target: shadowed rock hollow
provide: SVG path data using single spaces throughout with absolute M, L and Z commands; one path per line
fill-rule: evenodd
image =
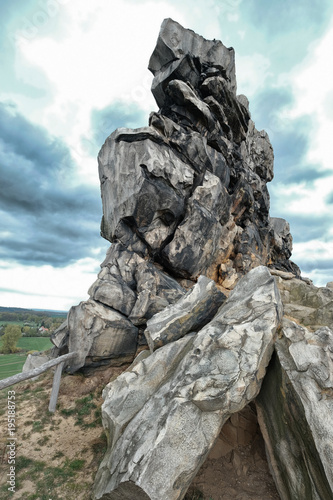
M 301 278 L 299 268 L 291 261 L 292 239 L 287 221 L 270 217 L 267 183 L 273 179 L 273 150 L 266 132 L 257 130 L 251 117 L 247 98 L 236 93 L 234 50 L 215 40 L 207 40 L 167 18 L 163 23 L 148 67 L 154 76 L 152 90 L 160 111 L 151 113 L 148 126 L 136 130 L 119 128 L 106 139 L 98 157 L 103 212 L 101 235 L 112 243 L 97 278 L 89 290 L 90 299 L 70 309 L 67 320 L 54 335 L 55 355 L 75 350 L 78 354 L 67 368 L 70 373 L 133 361 L 133 365 L 104 389 L 103 422 L 108 438 L 108 449 L 97 474 L 93 494 L 94 499 L 120 499 L 181 500 L 207 456 L 218 441 L 223 424 L 252 401 L 256 402 L 271 469 L 280 497 L 285 500 L 332 498 L 333 439 L 330 412 L 332 408 L 332 372 L 331 287 L 321 291 Z M 325 328 L 313 333 L 291 321 L 303 322 L 305 315 L 309 323 Z M 284 439 L 281 431 L 286 422 L 297 430 Z M 279 288 L 289 318 L 281 325 L 283 309 Z M 295 302 L 300 295 L 309 299 L 306 306 Z M 318 407 L 325 418 L 320 418 L 314 401 L 325 399 Z M 286 474 L 290 462 L 293 470 Z M 319 366 L 311 361 L 313 354 Z M 302 421 L 302 432 L 296 429 Z

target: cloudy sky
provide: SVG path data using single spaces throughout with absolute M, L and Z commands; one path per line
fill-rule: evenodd
M 269 186 L 271 197 L 271 215 L 286 218 L 290 223 L 294 241 L 293 259 L 301 268 L 303 275 L 312 278 L 317 286 L 333 280 L 333 87 L 331 66 L 333 43 L 333 2 L 328 0 L 156 0 L 6 0 L 0 4 L 0 306 L 65 309 L 87 298 L 87 290 L 94 280 L 109 244 L 100 237 L 99 227 L 102 214 L 96 156 L 106 137 L 118 126 L 135 127 L 147 125 L 149 112 L 157 108 L 150 91 L 152 77 L 147 69 L 149 58 L 154 48 L 162 19 L 169 17 L 209 39 L 221 39 L 224 44 L 235 48 L 238 91 L 249 97 L 251 113 L 257 128 L 268 131 L 275 153 L 275 178 Z

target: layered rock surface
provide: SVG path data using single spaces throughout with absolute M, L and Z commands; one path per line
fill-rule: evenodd
M 282 304 L 274 279 L 265 267 L 260 266 L 250 272 L 242 279 L 211 321 L 197 333 L 189 334 L 179 340 L 163 346 L 125 372 L 105 388 L 103 395 L 105 399 L 102 409 L 103 422 L 108 436 L 108 450 L 97 474 L 94 490 L 94 498 L 119 498 L 120 490 L 126 499 L 127 490 L 136 485 L 138 498 L 142 498 L 171 500 L 182 499 L 190 483 L 215 442 L 223 424 L 231 414 L 241 409 L 256 397 L 272 353 L 276 330 L 282 315 Z
M 299 273 L 298 268 L 288 260 L 291 254 L 291 237 L 286 220 L 269 218 L 269 195 L 266 185 L 273 177 L 273 152 L 267 133 L 257 131 L 249 113 L 247 100 L 242 96 L 237 97 L 233 49 L 227 49 L 220 41 L 208 41 L 168 19 L 163 22 L 157 44 L 148 66 L 154 74 L 152 90 L 160 108 L 160 112 L 150 114 L 149 127 L 133 130 L 119 129 L 107 139 L 99 155 L 99 168 L 103 206 L 102 235 L 111 241 L 120 241 L 157 261 L 173 276 L 195 280 L 201 273 L 223 284 L 234 285 L 239 277 L 257 265 L 269 265 Z

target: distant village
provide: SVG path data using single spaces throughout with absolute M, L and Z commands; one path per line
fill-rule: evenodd
M 27 337 L 36 337 L 40 336 L 45 337 L 49 337 L 62 323 L 67 316 L 67 312 L 42 311 L 28 310 L 12 310 L 12 308 L 2 308 L 0 310 L 0 336 L 4 334 L 6 326 L 11 324 L 20 325 L 22 336 Z

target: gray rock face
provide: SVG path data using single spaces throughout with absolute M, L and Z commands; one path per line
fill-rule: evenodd
M 32 354 L 28 354 L 27 358 L 22 368 L 22 373 L 24 373 L 32 370 L 39 367 L 52 359 L 52 356 L 44 353 L 38 352 Z M 37 380 L 39 376 L 35 376 L 30 380 Z
M 142 342 L 143 337 L 139 330 L 142 325 L 146 325 L 147 320 L 155 314 L 176 301 L 185 294 L 184 288 L 174 279 L 135 252 L 128 250 L 120 242 L 111 246 L 103 263 L 97 279 L 89 289 L 90 299 L 70 309 L 67 319 L 53 335 L 51 339 L 60 354 L 69 351 L 78 351 L 78 356 L 66 367 L 71 373 L 81 368 L 90 369 L 108 365 L 119 365 L 133 360 L 138 347 Z
M 305 500 L 316 499 L 330 500 L 333 496 L 333 430 L 332 426 L 333 396 L 333 331 L 324 326 L 313 333 L 289 320 L 284 319 L 282 333 L 276 342 L 276 354 L 266 376 L 260 393 L 257 399 L 258 419 L 264 436 L 274 478 L 282 500 L 301 498 Z
M 212 319 L 220 306 L 226 298 L 224 294 L 218 290 L 214 282 L 204 276 L 200 276 L 197 283 L 190 291 L 174 304 L 167 307 L 152 317 L 147 323 L 147 327 L 144 333 L 151 351 L 152 352 L 161 346 L 179 339 L 188 333 L 199 330 Z
M 231 414 L 240 410 L 257 395 L 271 355 L 276 332 L 282 313 L 282 305 L 274 279 L 265 267 L 261 266 L 248 273 L 239 283 L 211 322 L 197 333 L 192 333 L 174 342 L 163 346 L 122 374 L 105 388 L 103 395 L 105 399 L 102 409 L 103 421 L 108 437 L 108 450 L 97 474 L 94 489 L 94 498 L 119 498 L 120 489 L 125 498 L 130 488 L 135 486 L 151 500 L 174 500 L 183 498 L 192 479 L 217 439 L 222 426 Z
M 89 289 L 89 293 L 92 299 L 99 301 L 126 315 L 133 324 L 137 326 L 146 323 L 148 319 L 168 305 L 173 303 L 181 297 L 185 292 L 178 282 L 150 262 L 135 252 L 130 251 L 120 243 L 116 243 L 111 246 L 105 259 L 101 266 L 102 268 L 97 280 Z

